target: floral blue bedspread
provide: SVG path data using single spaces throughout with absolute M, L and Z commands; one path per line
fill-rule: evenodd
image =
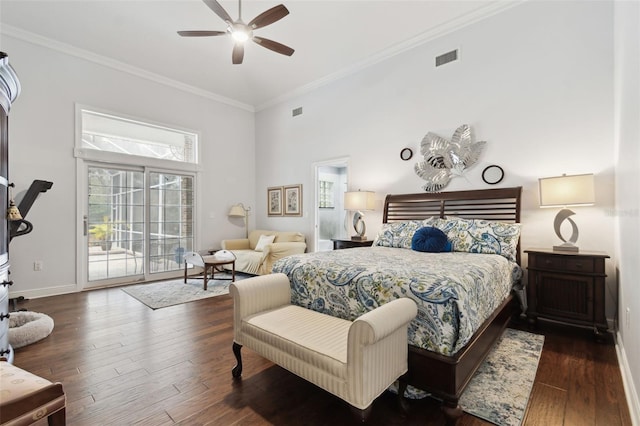
M 281 259 L 274 264 L 272 271 L 286 273 L 292 284 L 292 303 L 337 317 L 352 320 L 366 312 L 399 297 L 409 297 L 418 304 L 418 316 L 409 324 L 409 344 L 445 355 L 453 355 L 466 344 L 477 329 L 504 300 L 522 273 L 519 266 L 500 255 L 458 252 L 436 253 L 419 252 L 407 249 L 375 246 L 295 255 Z

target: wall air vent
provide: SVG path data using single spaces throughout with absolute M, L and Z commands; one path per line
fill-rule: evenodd
M 451 62 L 458 60 L 458 49 L 451 51 L 438 56 L 435 59 L 435 66 L 438 67 Z
M 292 110 L 292 116 L 294 117 L 302 114 L 303 110 L 303 108 L 301 107 L 299 107 Z

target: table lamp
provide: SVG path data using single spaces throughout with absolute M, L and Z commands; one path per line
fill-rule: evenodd
M 565 208 L 568 206 L 588 206 L 593 205 L 595 201 L 594 184 L 594 174 L 588 174 L 574 175 L 568 176 L 566 174 L 561 176 L 544 178 L 539 178 L 540 207 L 562 207 L 554 219 L 554 228 L 556 235 L 563 241 L 562 245 L 552 247 L 556 251 L 578 252 L 579 248 L 575 245 L 579 234 L 577 226 L 570 216 L 575 214 L 572 210 Z M 566 219 L 572 226 L 572 236 L 567 240 L 561 235 L 561 225 Z
M 244 207 L 243 203 L 239 203 L 232 206 L 228 214 L 229 217 L 244 217 L 244 222 L 246 233 L 246 238 L 248 238 L 248 221 L 249 211 L 252 209 L 249 207 Z
M 362 241 L 366 240 L 366 226 L 363 219 L 364 217 L 363 210 L 374 210 L 375 202 L 374 195 L 375 195 L 373 191 L 353 191 L 344 193 L 344 206 L 345 210 L 355 211 L 353 219 L 353 224 L 356 234 L 350 238 L 355 241 Z

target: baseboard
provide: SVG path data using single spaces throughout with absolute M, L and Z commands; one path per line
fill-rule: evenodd
M 35 290 L 17 291 L 10 291 L 9 297 L 12 299 L 14 298 L 23 297 L 26 299 L 33 299 L 64 294 L 77 292 L 78 290 L 77 285 L 74 284 L 70 285 L 43 288 Z
M 630 413 L 632 425 L 638 425 L 640 420 L 640 400 L 632 377 L 622 339 L 619 332 L 618 332 L 616 340 L 616 350 L 621 371 L 623 384 L 628 406 Z

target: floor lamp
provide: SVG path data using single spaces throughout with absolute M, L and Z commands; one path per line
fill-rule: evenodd
M 249 207 L 245 207 L 243 203 L 239 203 L 232 206 L 228 214 L 229 217 L 244 217 L 244 222 L 246 234 L 246 238 L 248 238 L 248 221 L 249 211 L 252 209 Z

